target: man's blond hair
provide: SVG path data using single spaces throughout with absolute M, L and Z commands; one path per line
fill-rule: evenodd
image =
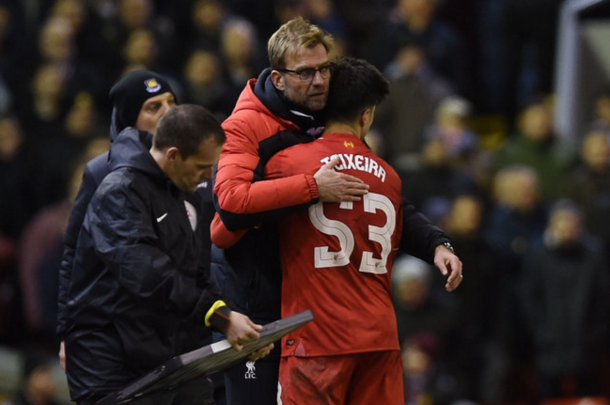
M 321 43 L 329 53 L 333 45 L 333 39 L 331 35 L 319 27 L 311 23 L 302 17 L 297 17 L 283 24 L 271 37 L 268 42 L 268 55 L 271 68 L 277 70 L 286 68 L 285 62 L 286 54 L 291 53 L 296 54 L 305 48 L 313 48 Z

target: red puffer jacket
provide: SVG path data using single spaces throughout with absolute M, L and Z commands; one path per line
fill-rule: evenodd
M 314 126 L 315 120 L 311 117 L 304 119 L 305 115 L 296 115 L 284 105 L 278 102 L 280 96 L 269 85 L 265 86 L 257 82 L 268 79 L 268 69 L 258 79 L 251 79 L 239 97 L 233 114 L 222 124 L 227 136 L 219 162 L 215 182 L 214 191 L 218 212 L 211 228 L 212 241 L 219 247 L 229 247 L 231 243 L 225 239 L 227 229 L 233 231 L 259 225 L 267 212 L 310 203 L 319 197 L 317 187 L 312 175 L 301 174 L 281 179 L 262 181 L 263 166 L 272 154 L 293 144 L 313 140 L 313 136 L 286 132 L 284 131 L 302 132 L 304 127 L 295 123 Z M 304 135 L 308 140 L 291 140 Z M 271 96 L 261 100 L 256 94 Z M 270 108 L 279 112 L 275 115 Z

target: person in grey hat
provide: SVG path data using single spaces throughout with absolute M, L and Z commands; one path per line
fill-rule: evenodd
M 138 70 L 129 73 L 120 79 L 111 89 L 109 95 L 113 105 L 112 118 L 110 130 L 111 142 L 127 127 L 133 127 L 142 131 L 153 132 L 158 121 L 165 113 L 176 106 L 176 95 L 168 81 L 158 73 L 146 70 Z M 67 326 L 66 322 L 67 304 L 70 299 L 67 293 L 74 264 L 77 238 L 83 223 L 88 204 L 99 185 L 109 172 L 107 164 L 110 154 L 106 152 L 88 162 L 85 168 L 80 188 L 74 202 L 69 221 L 65 232 L 63 254 L 59 277 L 58 308 L 58 322 L 56 331 L 60 342 L 59 358 L 65 370 L 65 360 L 64 339 Z

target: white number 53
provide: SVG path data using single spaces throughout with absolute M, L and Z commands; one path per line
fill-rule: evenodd
M 380 274 L 387 273 L 386 265 L 388 257 L 392 250 L 391 237 L 394 233 L 396 220 L 396 212 L 389 198 L 383 195 L 375 193 L 370 193 L 363 196 L 363 208 L 365 212 L 372 213 L 379 211 L 385 212 L 386 220 L 385 225 L 381 227 L 368 225 L 368 240 L 379 243 L 382 249 L 380 259 L 373 258 L 373 252 L 363 251 L 359 271 L 367 273 Z M 335 236 L 339 241 L 341 249 L 338 253 L 329 251 L 329 246 L 315 247 L 314 252 L 315 257 L 314 262 L 315 268 L 339 267 L 347 265 L 355 246 L 355 238 L 350 228 L 344 222 L 327 218 L 324 214 L 324 204 L 320 203 L 309 207 L 309 218 L 316 229 L 325 234 Z M 340 204 L 340 209 L 353 210 L 353 202 L 344 202 Z

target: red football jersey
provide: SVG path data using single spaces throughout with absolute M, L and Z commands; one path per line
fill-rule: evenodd
M 314 174 L 336 155 L 341 159 L 335 170 L 361 178 L 371 188 L 361 201 L 352 203 L 319 203 L 284 217 L 280 222 L 281 258 L 283 275 L 282 296 L 282 317 L 289 316 L 311 308 L 315 320 L 285 337 L 282 342 L 282 356 L 313 356 L 331 355 L 383 350 L 399 350 L 396 318 L 391 299 L 391 268 L 398 248 L 402 230 L 402 209 L 401 180 L 393 168 L 375 154 L 355 135 L 335 133 L 325 135 L 314 142 L 294 146 L 276 154 L 267 164 L 265 178 L 272 178 L 289 176 L 298 173 Z

